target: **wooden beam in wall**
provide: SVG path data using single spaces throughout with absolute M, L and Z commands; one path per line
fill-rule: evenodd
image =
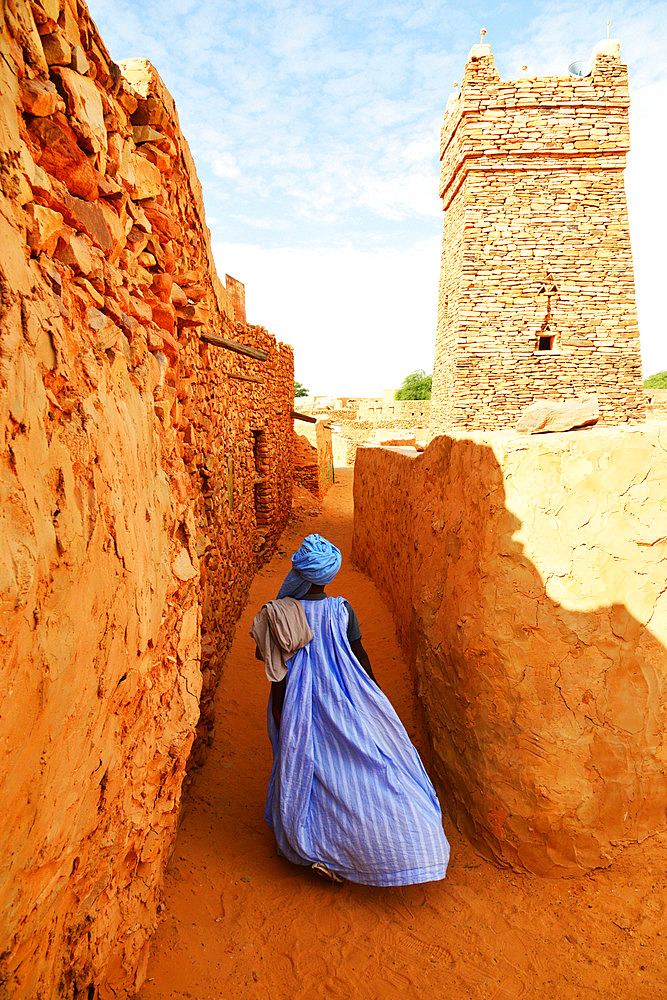
M 292 410 L 291 415 L 293 419 L 311 423 L 317 423 L 317 418 L 309 415 L 302 414 L 296 411 Z
M 268 356 L 267 352 L 247 346 L 220 336 L 201 331 L 199 335 L 202 340 L 214 346 L 220 347 L 234 352 L 240 354 L 260 360 L 266 361 Z

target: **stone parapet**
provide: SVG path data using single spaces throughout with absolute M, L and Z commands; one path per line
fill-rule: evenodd
M 512 432 L 444 436 L 435 439 L 421 456 L 393 449 L 361 449 L 355 467 L 354 559 L 377 583 L 394 613 L 398 634 L 414 669 L 429 728 L 442 805 L 481 852 L 504 864 L 548 876 L 574 876 L 614 862 L 627 847 L 666 827 L 667 747 L 663 718 L 667 709 L 667 546 L 665 516 L 667 439 L 660 424 L 622 430 L 605 428 L 526 439 Z

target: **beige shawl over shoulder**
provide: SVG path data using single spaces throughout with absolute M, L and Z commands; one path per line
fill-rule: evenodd
M 313 634 L 309 626 L 302 603 L 291 597 L 287 597 L 272 601 L 264 605 L 255 617 L 250 632 L 264 660 L 267 679 L 273 682 L 282 680 L 287 674 L 286 664 L 288 659 L 313 639 Z

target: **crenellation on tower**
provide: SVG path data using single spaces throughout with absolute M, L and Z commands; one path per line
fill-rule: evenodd
M 449 99 L 442 129 L 440 193 L 445 211 L 433 393 L 433 428 L 492 429 L 512 426 L 526 406 L 537 399 L 563 399 L 597 391 L 603 423 L 642 419 L 644 403 L 628 220 L 623 175 L 629 145 L 627 68 L 621 63 L 619 42 L 605 39 L 593 52 L 591 73 L 588 77 L 554 76 L 500 80 L 489 45 L 473 45 L 458 92 Z

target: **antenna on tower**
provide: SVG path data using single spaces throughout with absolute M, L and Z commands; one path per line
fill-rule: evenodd
M 610 39 L 610 20 L 607 20 L 607 39 Z
M 484 44 L 484 38 L 486 34 L 486 29 L 482 27 L 480 30 L 480 44 Z

